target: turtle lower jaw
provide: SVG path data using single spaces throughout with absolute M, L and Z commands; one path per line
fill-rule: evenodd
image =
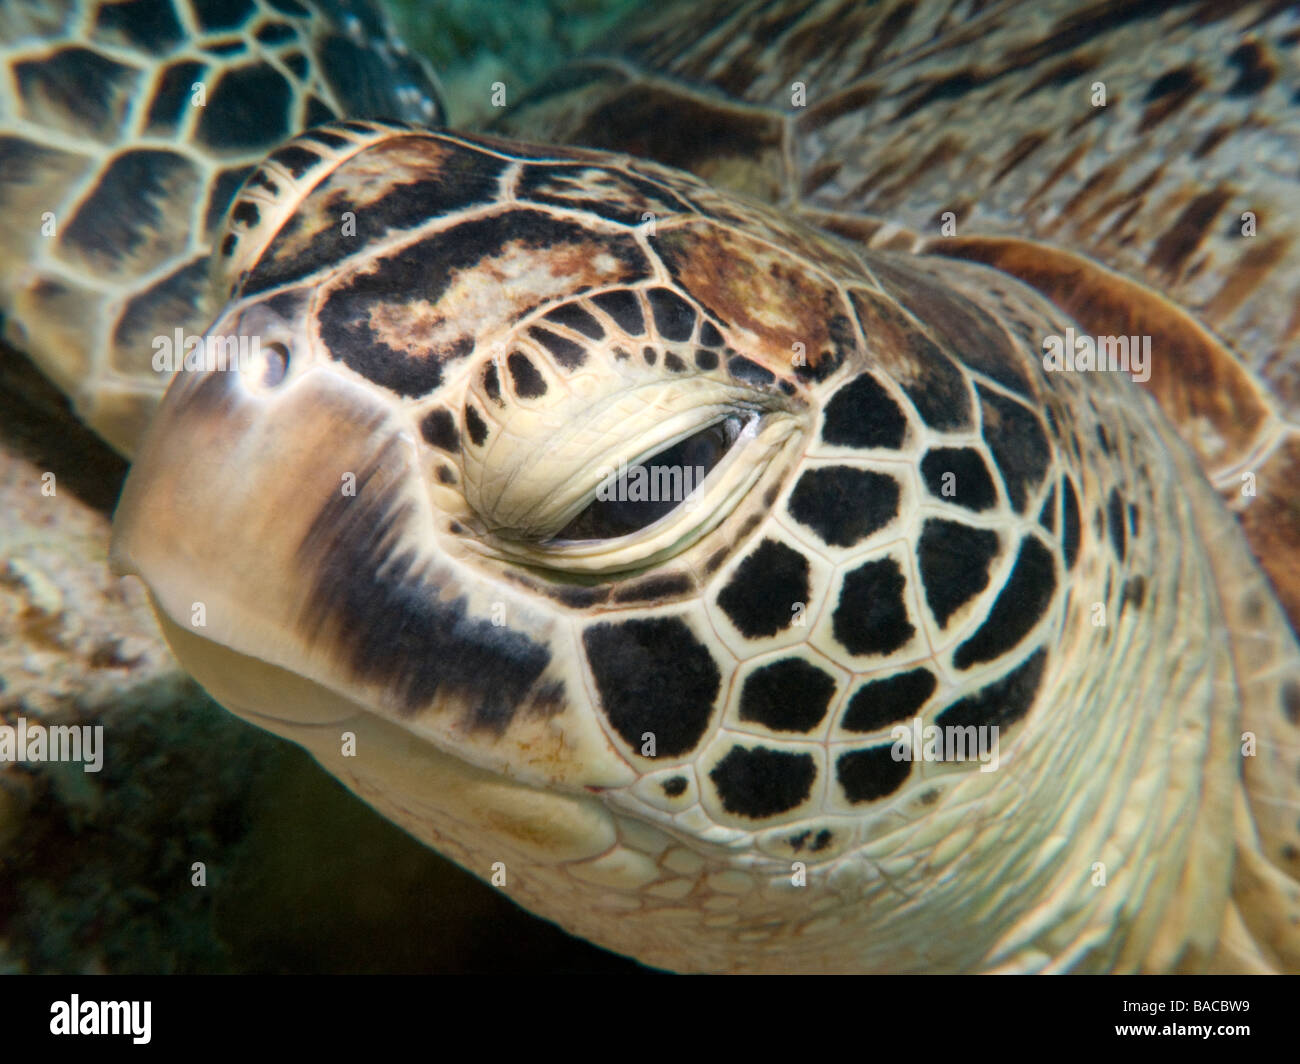
M 492 873 L 486 863 L 469 859 L 471 854 L 496 852 L 529 863 L 556 865 L 593 858 L 613 846 L 617 838 L 613 815 L 597 798 L 548 790 L 477 766 L 369 710 L 365 706 L 306 677 L 213 642 L 176 623 L 154 602 L 155 613 L 166 641 L 190 674 L 226 709 L 250 723 L 303 746 L 325 768 L 369 804 L 423 843 L 449 855 L 479 877 Z

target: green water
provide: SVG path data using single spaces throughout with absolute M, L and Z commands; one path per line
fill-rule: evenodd
M 479 0 L 390 0 L 388 5 L 407 44 L 430 60 L 446 91 L 452 126 L 470 125 L 490 108 L 489 86 L 497 80 L 509 85 L 511 93 L 522 93 L 552 69 L 605 36 L 625 14 L 640 5 L 640 0 L 509 0 L 503 4 Z

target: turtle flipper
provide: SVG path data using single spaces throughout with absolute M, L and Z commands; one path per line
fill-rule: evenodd
M 329 0 L 282 15 L 255 5 L 183 17 L 172 4 L 91 4 L 16 0 L 0 10 L 0 70 L 12 90 L 0 104 L 0 206 L 11 221 L 0 233 L 0 306 L 6 341 L 27 354 L 69 396 L 82 417 L 118 450 L 128 455 L 170 378 L 153 367 L 159 340 L 202 333 L 217 308 L 208 284 L 211 241 L 237 188 L 269 150 L 308 126 L 340 117 L 389 117 L 429 123 L 442 119 L 436 84 L 422 62 L 406 53 L 369 0 Z

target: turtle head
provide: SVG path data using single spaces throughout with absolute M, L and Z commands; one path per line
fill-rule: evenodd
M 314 131 L 268 158 L 235 199 L 218 252 L 217 280 L 228 302 L 175 380 L 134 465 L 116 519 L 114 554 L 119 569 L 140 575 L 179 660 L 230 710 L 307 744 L 330 768 L 428 841 L 439 841 L 457 816 L 485 832 L 484 816 L 419 766 L 450 765 L 462 791 L 466 774 L 521 789 L 518 831 L 535 846 L 540 789 L 577 810 L 550 816 L 548 831 L 581 817 L 594 792 L 626 791 L 653 775 L 659 801 L 685 810 L 700 800 L 681 772 L 717 730 L 737 661 L 710 621 L 704 596 L 719 571 L 759 525 L 794 465 L 815 414 L 802 378 L 826 374 L 831 350 L 798 361 L 778 320 L 730 321 L 667 273 L 653 245 L 681 228 L 683 266 L 712 253 L 698 214 L 675 186 L 611 157 L 578 152 L 533 158 L 506 144 L 361 123 Z M 747 302 L 757 281 L 741 272 L 715 284 Z M 807 603 L 782 603 L 783 628 Z M 345 733 L 359 737 L 356 758 L 344 756 Z
M 979 441 L 976 391 L 954 361 L 916 327 L 854 253 L 763 208 L 723 197 L 687 175 L 606 153 L 550 150 L 372 123 L 311 132 L 270 158 L 236 198 L 217 258 L 226 304 L 204 346 L 239 353 L 233 368 L 201 364 L 176 376 L 129 478 L 117 518 L 114 554 L 119 569 L 141 576 L 179 660 L 229 710 L 297 741 L 382 812 L 484 876 L 496 860 L 528 866 L 532 907 L 554 917 L 563 891 L 598 885 L 610 896 L 723 873 L 741 894 L 766 863 L 786 882 L 791 858 L 828 861 L 861 841 L 865 812 L 881 801 L 879 823 L 934 802 L 943 784 L 889 758 L 889 725 L 943 696 L 928 632 L 944 631 L 950 659 L 962 630 L 974 631 L 995 595 L 989 573 L 1029 552 L 1014 639 L 970 652 L 975 664 L 1015 651 L 1013 694 L 1025 709 L 1043 667 L 1021 636 L 1050 624 L 1058 549 L 951 518 L 925 520 L 921 457 L 935 431 L 965 440 L 929 463 L 958 468 L 965 508 L 1035 510 L 1049 494 L 1047 441 L 1036 416 L 996 391 L 991 431 L 1018 432 L 1017 483 L 1004 489 L 990 476 L 992 442 Z M 938 284 L 916 273 L 905 286 L 949 314 Z M 917 564 L 961 586 L 921 591 Z

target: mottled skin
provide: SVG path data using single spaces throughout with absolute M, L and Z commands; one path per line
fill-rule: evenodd
M 635 150 L 782 205 L 777 211 L 651 161 L 356 122 L 308 134 L 271 156 L 235 200 L 214 258 L 215 336 L 258 336 L 265 356 L 240 370 L 178 374 L 139 453 L 119 511 L 115 561 L 144 580 L 179 659 L 229 709 L 298 742 L 385 815 L 567 929 L 655 964 L 690 970 L 1274 970 L 1299 968 L 1300 650 L 1274 590 L 1205 474 L 1243 441 L 1220 430 L 1254 399 L 1281 421 L 1253 358 L 1236 359 L 1222 339 L 1083 239 L 1040 251 L 965 207 L 960 237 L 944 244 L 902 206 L 889 222 L 847 212 L 873 203 L 860 146 L 882 125 L 871 102 L 889 99 L 914 136 L 957 153 L 968 122 L 910 117 L 979 91 L 1015 91 L 1068 106 L 1081 43 L 1106 34 L 1096 19 L 1037 58 L 1016 51 L 1067 16 L 1003 11 L 728 4 L 644 36 L 597 82 L 576 76 L 510 121 L 515 132 Z M 734 428 L 695 501 L 625 535 L 577 537 L 608 467 L 637 464 L 726 424 Z M 1122 375 L 1043 372 L 1042 338 L 1116 322 L 1120 306 L 1208 372 L 1145 394 Z M 894 761 L 889 727 L 917 716 L 930 723 L 1001 728 L 999 767 Z M 817 41 L 838 41 L 806 84 L 857 63 L 876 84 L 796 118 L 771 106 Z M 798 160 L 842 121 L 843 168 L 814 186 Z M 1173 30 L 1113 5 L 1109 33 L 1140 25 L 1149 56 L 1182 45 Z M 853 167 L 865 188 L 809 206 Z M 628 93 L 629 61 L 662 81 Z M 688 80 L 703 78 L 745 106 L 691 91 Z M 958 49 L 978 73 L 937 75 Z M 1037 63 L 1061 66 L 1030 93 Z M 1283 504 L 1276 482 L 1256 504 Z

